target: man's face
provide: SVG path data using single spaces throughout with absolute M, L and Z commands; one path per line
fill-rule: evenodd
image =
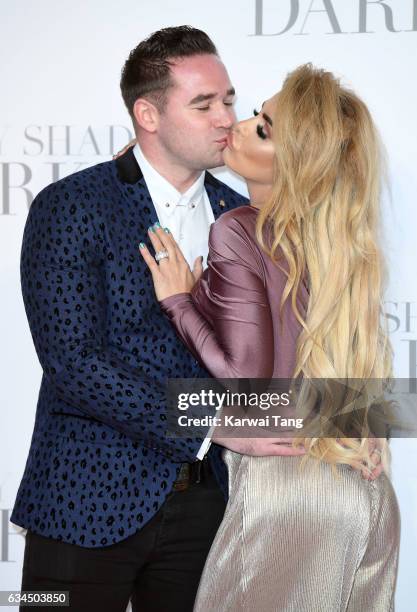
M 193 170 L 203 170 L 223 165 L 223 151 L 226 146 L 226 138 L 229 130 L 236 119 L 233 107 L 234 91 L 224 65 L 217 56 L 208 54 L 183 58 L 174 61 L 171 71 L 173 86 L 168 89 L 166 106 L 161 114 L 157 134 L 160 143 L 174 163 Z

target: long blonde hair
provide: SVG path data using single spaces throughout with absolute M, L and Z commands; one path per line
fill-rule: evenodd
M 298 339 L 294 377 L 301 375 L 304 379 L 387 380 L 392 376 L 392 351 L 382 313 L 382 298 L 385 279 L 385 267 L 379 241 L 379 214 L 381 179 L 381 149 L 376 129 L 366 105 L 351 91 L 343 87 L 331 73 L 306 64 L 289 73 L 278 96 L 273 121 L 273 139 L 275 147 L 275 179 L 271 195 L 258 216 L 257 239 L 268 254 L 277 262 L 284 256 L 287 264 L 287 280 L 280 307 L 290 298 L 292 309 L 303 328 Z M 358 461 L 365 461 L 372 467 L 367 439 L 368 431 L 362 427 L 360 437 L 312 437 L 297 440 L 307 446 L 309 456 L 324 460 L 334 465 L 341 463 L 357 465 Z M 298 311 L 296 298 L 299 283 L 307 277 L 309 298 L 305 316 Z M 272 226 L 272 241 L 265 242 L 265 224 Z M 328 397 L 327 416 L 331 413 L 333 397 Z M 383 461 L 388 462 L 388 449 L 384 448 Z

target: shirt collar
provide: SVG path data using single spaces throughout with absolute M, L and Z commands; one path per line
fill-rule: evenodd
M 203 171 L 195 182 L 190 186 L 186 192 L 182 194 L 166 179 L 154 168 L 146 158 L 138 143 L 133 148 L 133 152 L 136 159 L 142 172 L 152 200 L 156 206 L 165 206 L 167 202 L 171 205 L 167 211 L 170 215 L 179 204 L 187 206 L 194 203 L 194 208 L 198 206 L 202 199 L 204 191 L 204 182 L 205 174 Z

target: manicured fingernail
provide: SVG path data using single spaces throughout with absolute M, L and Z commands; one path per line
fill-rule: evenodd
M 161 227 L 159 222 L 155 222 L 154 225 L 155 228 L 159 228 Z
M 165 233 L 169 234 L 170 232 L 170 230 L 166 227 L 165 226 L 164 231 Z
M 155 228 L 152 226 L 151 225 L 148 229 L 148 231 L 153 232 L 151 233 L 155 233 Z
M 141 249 L 145 248 L 145 243 L 141 242 L 139 244 L 139 248 Z

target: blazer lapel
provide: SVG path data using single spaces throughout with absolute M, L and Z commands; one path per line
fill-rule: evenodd
M 158 221 L 158 217 L 141 170 L 139 165 L 133 153 L 133 147 L 130 147 L 124 154 L 115 160 L 117 173 L 118 177 L 122 184 L 127 197 L 136 201 L 140 204 L 141 220 L 145 228 L 149 227 Z
M 207 194 L 209 198 L 212 208 L 215 219 L 216 219 L 224 212 L 229 209 L 228 203 L 223 194 L 222 184 L 210 173 L 207 170 L 205 173 L 205 180 L 204 182 Z

